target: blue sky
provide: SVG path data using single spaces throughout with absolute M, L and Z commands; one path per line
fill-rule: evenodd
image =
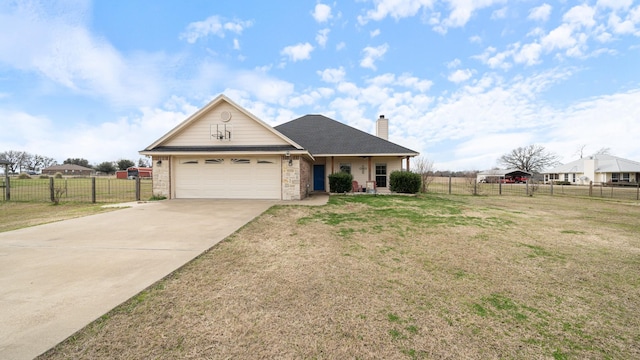
M 583 146 L 585 155 L 609 147 L 613 155 L 640 161 L 640 1 L 625 0 L 575 1 L 426 0 L 272 1 L 124 1 L 12 1 L 0 0 L 0 151 L 21 150 L 58 159 L 82 157 L 93 163 L 122 159 L 138 160 L 137 153 L 222 92 L 272 126 L 309 114 L 322 114 L 373 134 L 375 120 L 381 113 L 390 119 L 390 140 L 412 149 L 433 160 L 437 170 L 482 170 L 495 166 L 497 157 L 519 146 L 537 143 L 560 155 L 565 163 L 577 158 L 576 151 Z

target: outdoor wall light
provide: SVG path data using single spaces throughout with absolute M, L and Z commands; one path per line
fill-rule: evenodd
M 292 166 L 293 164 L 293 162 L 291 158 L 289 158 L 288 163 L 289 166 Z
M 161 166 L 162 164 L 162 160 L 158 160 L 156 163 L 157 166 Z

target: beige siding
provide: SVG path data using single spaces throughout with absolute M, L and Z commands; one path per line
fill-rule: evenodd
M 382 163 L 387 165 L 387 186 L 389 183 L 389 175 L 394 171 L 402 170 L 402 158 L 398 157 L 374 157 L 370 158 L 354 157 L 333 157 L 333 170 L 332 167 L 332 158 L 319 158 L 314 164 L 321 164 L 326 162 L 326 177 L 333 172 L 340 172 L 340 164 L 351 164 L 351 173 L 354 179 L 360 185 L 364 187 L 367 181 L 375 181 L 376 177 L 375 168 L 376 164 Z
M 166 141 L 163 145 L 170 146 L 236 146 L 259 145 L 287 145 L 287 142 L 251 118 L 239 111 L 235 107 L 223 102 L 195 121 L 182 131 Z M 224 124 L 231 133 L 231 139 L 219 140 L 211 137 L 212 125 L 215 133 L 216 124 L 223 130 Z M 221 121 L 221 115 L 223 111 L 228 111 L 231 115 L 231 119 L 227 122 Z

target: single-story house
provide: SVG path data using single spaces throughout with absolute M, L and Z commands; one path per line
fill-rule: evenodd
M 591 182 L 604 184 L 607 183 L 619 183 L 626 182 L 637 183 L 640 179 L 640 163 L 635 161 L 625 159 L 610 155 L 597 154 L 576 160 L 543 172 L 545 183 L 556 181 L 566 181 L 575 184 L 581 184 L 586 185 Z
M 220 95 L 139 153 L 152 157 L 154 194 L 174 198 L 238 198 L 295 200 L 305 198 L 311 191 L 324 192 L 329 190 L 328 175 L 342 170 L 351 173 L 360 186 L 376 186 L 378 191 L 388 191 L 390 172 L 409 168 L 411 157 L 418 156 L 417 152 L 388 141 L 388 119 L 381 116 L 377 123 L 378 136 L 372 135 L 321 115 L 307 115 L 275 127 L 269 125 L 235 103 L 224 95 Z
M 477 175 L 477 181 L 480 182 L 494 183 L 503 182 L 524 182 L 532 177 L 532 173 L 524 171 L 517 169 L 494 169 L 480 172 Z
M 74 164 L 63 164 L 59 165 L 55 165 L 42 169 L 42 175 L 48 175 L 53 176 L 58 173 L 60 173 L 64 176 L 90 176 L 95 175 L 95 170 L 93 169 Z

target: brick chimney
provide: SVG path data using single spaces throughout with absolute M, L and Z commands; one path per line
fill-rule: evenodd
M 386 119 L 384 115 L 380 115 L 376 123 L 376 136 L 377 136 L 383 139 L 388 140 L 389 123 L 387 117 Z

